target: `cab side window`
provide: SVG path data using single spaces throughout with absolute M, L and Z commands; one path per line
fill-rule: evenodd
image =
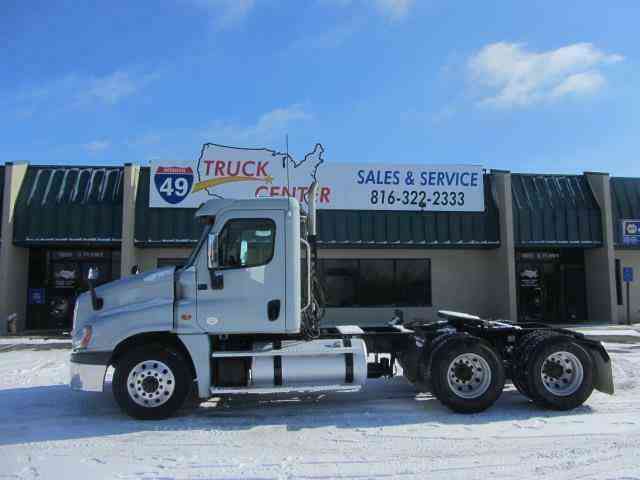
M 260 266 L 269 263 L 274 254 L 275 236 L 275 223 L 268 219 L 237 219 L 228 221 L 225 225 L 219 237 L 219 267 L 224 268 L 243 268 Z

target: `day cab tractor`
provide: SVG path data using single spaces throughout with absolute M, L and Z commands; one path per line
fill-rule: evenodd
M 324 328 L 320 322 L 323 310 L 322 282 L 316 268 L 315 186 L 310 191 L 306 213 L 294 198 L 211 199 L 195 213 L 204 225 L 201 237 L 183 268 L 161 268 L 94 287 L 95 272 L 90 273 L 91 290 L 79 296 L 74 311 L 70 384 L 74 390 L 102 391 L 108 366 L 115 368 L 111 387 L 119 407 L 130 416 L 141 419 L 167 418 L 179 409 L 191 391 L 201 399 L 219 396 L 297 392 L 357 391 L 371 378 L 392 377 L 400 364 L 404 376 L 421 390 L 428 391 L 454 412 L 479 413 L 495 403 L 509 378 L 519 392 L 543 408 L 566 410 L 582 405 L 596 389 L 613 395 L 612 364 L 602 344 L 575 332 L 540 324 L 493 321 L 462 313 L 442 311 L 431 321 L 403 322 L 399 314 L 388 325 L 377 327 L 341 326 Z

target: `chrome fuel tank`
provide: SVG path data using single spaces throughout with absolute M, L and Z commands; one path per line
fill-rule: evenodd
M 366 382 L 367 374 L 367 354 L 365 342 L 361 339 L 355 338 L 346 340 L 340 339 L 323 339 L 311 341 L 286 341 L 279 345 L 272 342 L 259 343 L 254 345 L 254 351 L 259 354 L 252 358 L 250 383 L 252 387 L 262 388 L 266 387 L 331 386 L 345 386 L 350 385 L 360 387 Z M 260 355 L 260 352 L 270 352 L 274 355 Z

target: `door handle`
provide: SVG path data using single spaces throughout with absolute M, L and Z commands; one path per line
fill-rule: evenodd
M 279 299 L 276 299 L 269 301 L 267 305 L 267 312 L 269 321 L 273 321 L 277 320 L 279 316 L 281 303 Z

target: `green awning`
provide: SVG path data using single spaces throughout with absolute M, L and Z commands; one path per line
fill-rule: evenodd
M 367 248 L 383 246 L 445 248 L 482 248 L 499 246 L 499 222 L 498 211 L 491 190 L 491 175 L 485 175 L 485 211 L 480 213 L 442 212 L 365 211 L 343 210 L 320 210 L 318 218 L 318 227 L 319 245 L 323 247 L 350 247 Z
M 95 167 L 29 166 L 17 200 L 15 215 L 14 243 L 28 245 L 50 244 L 60 242 L 86 244 L 115 244 L 121 242 L 122 214 L 122 187 L 123 167 Z
M 601 246 L 602 240 L 601 212 L 586 178 L 580 175 L 568 176 L 563 175 L 512 174 L 512 187 L 515 247 L 578 247 Z
M 491 191 L 490 176 L 485 175 L 485 213 L 413 212 L 362 211 L 342 210 L 320 210 L 318 216 L 319 247 L 376 247 L 380 246 L 468 248 L 495 247 L 499 245 L 498 213 Z M 194 219 L 195 209 L 171 208 L 149 208 L 149 168 L 142 168 L 140 174 L 136 210 L 136 244 L 140 246 L 162 246 L 191 245 L 198 240 L 202 227 Z
M 623 246 L 622 239 L 622 220 L 640 220 L 640 178 L 630 178 L 614 177 L 610 179 L 614 236 L 616 246 Z M 640 249 L 640 245 L 634 245 L 632 246 L 624 245 L 625 248 L 629 248 Z
M 197 222 L 194 216 L 196 209 L 190 208 L 149 208 L 150 167 L 141 167 L 140 172 L 136 202 L 136 210 L 135 241 L 136 245 L 141 247 L 162 246 L 187 246 L 196 243 L 202 230 L 202 225 Z

